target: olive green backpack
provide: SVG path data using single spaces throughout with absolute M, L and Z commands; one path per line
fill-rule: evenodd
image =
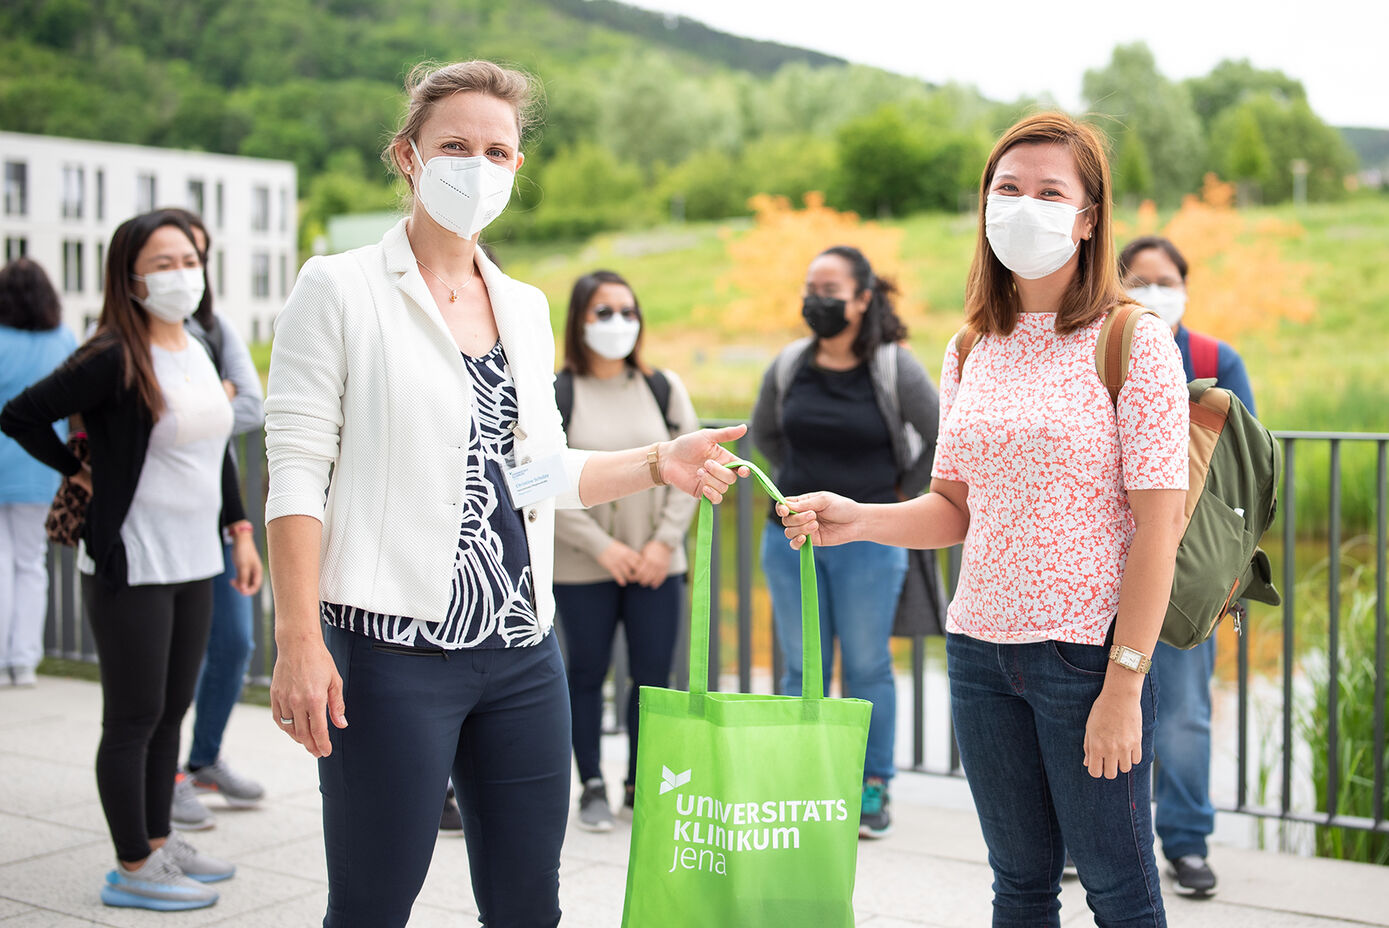
M 1275 517 L 1281 458 L 1276 440 L 1232 392 L 1215 386 L 1215 379 L 1197 379 L 1188 384 L 1190 420 L 1189 480 L 1184 513 L 1184 529 L 1177 553 L 1173 585 L 1159 640 L 1185 650 L 1207 641 L 1223 618 L 1231 616 L 1237 632 L 1242 632 L 1243 598 L 1278 606 L 1282 600 L 1272 583 L 1270 560 L 1257 544 Z M 1101 327 L 1096 346 L 1096 371 L 1116 405 L 1126 377 L 1133 334 L 1140 316 L 1152 312 L 1136 304 L 1125 304 L 1111 312 Z M 967 326 L 956 335 L 960 379 L 968 355 L 979 335 Z

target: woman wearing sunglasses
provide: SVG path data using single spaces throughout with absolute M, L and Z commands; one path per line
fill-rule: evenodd
M 626 710 L 629 748 L 623 810 L 633 807 L 638 728 L 637 693 L 642 685 L 664 686 L 668 683 L 687 571 L 683 540 L 697 503 L 691 496 L 660 487 L 586 510 L 567 510 L 556 513 L 555 594 L 566 645 L 574 754 L 583 787 L 579 802 L 579 827 L 592 831 L 610 831 L 614 824 L 600 767 L 602 684 L 608 673 L 616 625 L 623 623 L 631 682 Z M 615 272 L 599 270 L 579 278 L 573 287 L 565 330 L 565 364 L 557 379 L 557 398 L 571 447 L 610 451 L 649 444 L 698 429 L 697 416 L 682 382 L 671 372 L 648 367 L 641 359 L 643 328 L 640 306 L 629 284 Z

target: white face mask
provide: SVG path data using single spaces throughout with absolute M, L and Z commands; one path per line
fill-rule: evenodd
M 1071 238 L 1076 215 L 1084 211 L 1066 203 L 1044 201 L 1025 196 L 1007 196 L 1000 194 L 991 194 L 987 197 L 985 218 L 986 236 L 993 251 L 1003 265 L 1020 277 L 1031 280 L 1048 276 L 1063 266 L 1075 252 L 1077 243 Z
M 514 179 L 513 172 L 483 156 L 467 157 L 437 156 L 425 164 L 412 138 L 410 145 L 422 168 L 416 179 L 414 192 L 429 215 L 435 222 L 462 238 L 471 239 L 500 215 L 508 203 Z
M 584 329 L 585 344 L 599 356 L 608 360 L 621 360 L 627 358 L 635 347 L 641 328 L 640 320 L 625 320 L 619 315 L 615 315 L 605 321 L 586 322 Z
M 1187 299 L 1186 291 L 1182 289 L 1151 284 L 1140 288 L 1131 288 L 1127 290 L 1129 296 L 1147 308 L 1152 309 L 1170 327 L 1176 327 L 1184 315 Z
M 197 309 L 203 298 L 205 287 L 204 272 L 202 268 L 180 268 L 171 270 L 155 272 L 144 276 L 132 275 L 133 279 L 145 282 L 148 295 L 144 298 L 135 297 L 148 313 L 161 320 L 170 323 L 181 323 Z

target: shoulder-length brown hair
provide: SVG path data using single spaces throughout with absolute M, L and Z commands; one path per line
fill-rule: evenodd
M 976 248 L 967 283 L 965 299 L 966 320 L 970 327 L 982 334 L 1007 335 L 1013 331 L 1022 308 L 1012 274 L 994 254 L 986 236 L 985 217 L 986 204 L 998 162 L 1011 148 L 1024 143 L 1052 143 L 1066 145 L 1073 154 L 1087 199 L 1095 211 L 1095 224 L 1090 238 L 1078 242 L 1079 259 L 1076 273 L 1061 301 L 1055 325 L 1058 334 L 1066 334 L 1089 325 L 1121 303 L 1132 302 L 1122 288 L 1116 270 L 1112 232 L 1111 177 L 1103 139 L 1097 130 L 1056 111 L 1026 117 L 1007 130 L 994 146 L 981 177 Z
M 572 289 L 565 329 L 564 356 L 563 369 L 579 376 L 590 375 L 589 355 L 584 340 L 584 329 L 588 306 L 599 287 L 607 283 L 617 284 L 626 287 L 633 295 L 633 305 L 637 311 L 641 326 L 636 342 L 631 352 L 624 360 L 628 366 L 645 374 L 651 372 L 641 359 L 641 350 L 646 328 L 639 301 L 633 288 L 621 275 L 609 270 L 596 270 L 577 279 Z
M 146 312 L 135 300 L 132 285 L 136 259 L 154 232 L 163 226 L 173 226 L 179 229 L 196 245 L 191 229 L 181 211 L 155 210 L 126 220 L 114 232 L 108 248 L 103 305 L 96 332 L 88 344 L 90 350 L 100 350 L 115 344 L 120 348 L 123 365 L 123 383 L 127 389 L 134 389 L 152 417 L 157 418 L 164 408 L 164 401 L 152 361 Z

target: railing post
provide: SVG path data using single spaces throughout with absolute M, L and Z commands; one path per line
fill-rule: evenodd
M 1376 600 L 1374 718 L 1373 751 L 1374 765 L 1373 770 L 1374 822 L 1377 829 L 1385 822 L 1385 743 L 1386 661 L 1389 657 L 1386 647 L 1386 547 L 1389 542 L 1388 485 L 1389 442 L 1382 439 L 1377 442 L 1376 510 Z
M 1340 779 L 1339 762 L 1339 634 L 1340 630 L 1341 460 L 1341 444 L 1339 439 L 1332 439 L 1330 445 L 1329 506 L 1328 633 L 1327 736 L 1327 755 L 1326 812 L 1329 821 L 1337 815 Z
M 1296 444 L 1294 438 L 1286 438 L 1284 442 L 1283 571 L 1283 615 L 1282 746 L 1279 812 L 1285 819 L 1291 809 L 1292 795 L 1293 743 L 1293 664 L 1295 652 L 1296 524 Z

